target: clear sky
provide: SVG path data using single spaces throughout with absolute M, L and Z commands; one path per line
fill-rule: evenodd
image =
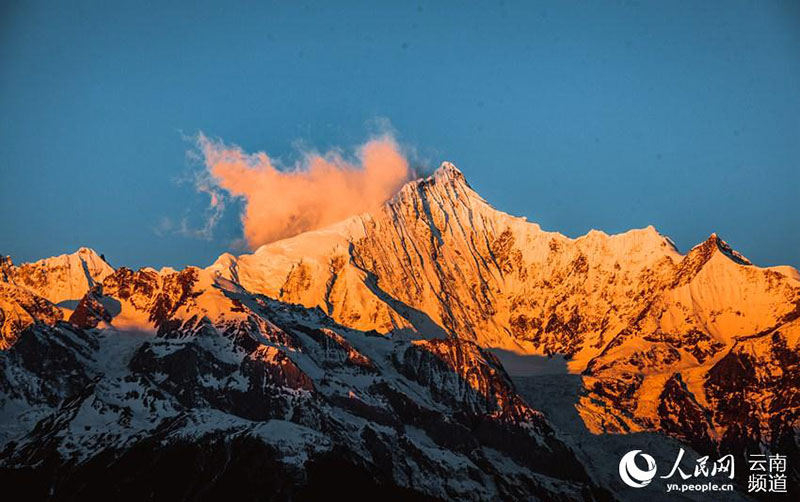
M 227 211 L 210 241 L 158 228 L 165 217 L 201 224 L 208 197 L 179 180 L 192 170 L 186 137 L 200 131 L 246 149 L 291 158 L 298 142 L 323 150 L 335 146 L 351 148 L 367 139 L 377 119 L 389 119 L 403 145 L 417 149 L 417 162 L 431 167 L 446 159 L 457 163 L 475 189 L 498 208 L 574 237 L 595 227 L 611 233 L 652 224 L 675 241 L 683 252 L 715 231 L 759 265 L 800 264 L 800 3 L 791 1 L 458 2 L 185 2 L 3 2 L 0 10 L 0 251 L 20 262 L 71 251 L 84 244 L 104 253 L 113 265 L 207 265 L 243 233 L 235 209 Z

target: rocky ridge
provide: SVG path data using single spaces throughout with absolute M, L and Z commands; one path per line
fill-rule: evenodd
M 381 374 L 424 388 L 425 399 L 482 419 L 468 421 L 472 436 L 486 424 L 530 424 L 536 438 L 546 437 L 547 420 L 518 397 L 502 367 L 484 348 L 496 347 L 524 354 L 567 357 L 569 372 L 580 376 L 583 389 L 574 406 L 585 426 L 595 434 L 651 432 L 666 433 L 702 452 L 773 450 L 791 454 L 799 466 L 797 362 L 800 308 L 800 273 L 789 267 L 758 268 L 715 234 L 683 255 L 652 227 L 611 236 L 595 230 L 575 240 L 496 210 L 473 191 L 459 170 L 447 162 L 430 177 L 407 184 L 381 208 L 325 228 L 263 246 L 250 255 L 222 255 L 211 267 L 171 271 L 113 269 L 88 249 L 58 258 L 51 271 L 47 260 L 15 268 L 7 259 L 0 266 L 0 328 L 5 358 L 10 361 L 31 331 L 44 340 L 66 335 L 70 346 L 80 346 L 89 333 L 138 333 L 171 344 L 217 339 L 231 340 L 232 348 L 207 365 L 214 382 L 254 358 L 262 365 L 283 370 L 246 378 L 327 396 L 329 368 L 352 367 L 367 375 Z M 403 421 L 393 390 L 377 399 L 328 398 L 379 421 Z M 178 363 L 163 362 L 167 349 L 151 350 L 130 359 L 128 369 L 161 376 Z M 193 394 L 191 377 L 175 377 L 179 383 L 165 392 Z M 311 322 L 293 320 L 288 330 L 274 316 L 286 309 Z M 174 358 L 200 364 L 205 356 L 192 347 Z M 369 355 L 364 340 L 387 347 L 381 356 Z M 215 410 L 230 397 L 205 397 Z M 387 416 L 373 400 L 395 403 Z M 404 487 L 417 483 L 398 475 L 391 482 Z M 431 490 L 438 497 L 458 499 L 463 496 Z M 419 406 L 417 393 L 400 408 Z M 28 413 L 28 425 L 48 412 Z M 88 380 L 107 374 L 99 370 L 85 374 Z M 93 359 L 93 348 L 75 360 Z
M 594 486 L 568 446 L 559 441 L 544 417 L 523 402 L 498 360 L 472 342 L 454 338 L 419 342 L 344 327 L 322 312 L 255 294 L 213 272 L 191 267 L 181 271 L 121 268 L 86 283 L 87 290 L 67 320 L 36 318 L 17 333 L 14 342 L 0 356 L 0 481 L 26 489 L 33 500 L 104 496 L 138 499 L 170 494 L 179 499 L 214 499 L 219 492 L 253 499 L 255 487 L 275 493 L 274 500 L 313 500 L 349 489 L 348 482 L 359 483 L 364 495 L 398 497 L 410 500 L 529 500 L 533 498 L 595 501 L 605 493 Z M 257 466 L 273 474 L 246 475 L 245 465 Z M 34 297 L 52 307 L 48 299 Z

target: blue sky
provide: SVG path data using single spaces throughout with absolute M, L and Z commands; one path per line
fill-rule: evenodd
M 235 208 L 227 211 L 210 241 L 153 229 L 166 217 L 200 226 L 208 199 L 180 180 L 191 170 L 185 137 L 201 131 L 250 151 L 264 150 L 277 157 L 292 158 L 299 142 L 323 150 L 336 146 L 350 149 L 366 140 L 379 119 L 389 119 L 401 144 L 417 149 L 417 162 L 431 167 L 446 159 L 458 164 L 474 188 L 498 208 L 574 237 L 595 227 L 611 233 L 653 224 L 685 250 L 716 232 L 759 265 L 800 264 L 800 4 L 796 2 L 394 2 L 277 2 L 273 3 L 165 2 L 12 2 L 0 6 L 0 252 L 22 262 L 90 246 L 105 254 L 113 265 L 206 265 L 242 235 Z

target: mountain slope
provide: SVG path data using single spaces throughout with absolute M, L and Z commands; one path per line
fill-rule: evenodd
M 455 339 L 415 342 L 352 330 L 336 323 L 319 310 L 293 306 L 255 294 L 215 274 L 192 267 L 179 272 L 119 269 L 88 291 L 67 322 L 30 324 L 0 357 L 0 480 L 49 500 L 84 498 L 102 494 L 133 499 L 174 493 L 175 498 L 212 499 L 219 493 L 239 493 L 251 499 L 255 488 L 278 491 L 273 500 L 315 500 L 314 493 L 335 494 L 349 486 L 326 486 L 316 478 L 336 474 L 341 479 L 358 480 L 368 493 L 414 500 L 529 500 L 535 498 L 590 501 L 598 494 L 571 450 L 558 440 L 546 420 L 522 401 L 498 360 L 472 343 Z M 240 471 L 250 464 L 273 473 L 268 477 Z M 165 469 L 188 475 L 163 478 L 154 473 Z
M 431 177 L 410 183 L 376 213 L 357 216 L 332 227 L 264 246 L 251 255 L 225 255 L 209 268 L 252 290 L 293 303 L 321 307 L 339 322 L 352 327 L 382 331 L 407 328 L 424 337 L 443 332 L 487 346 L 504 347 L 527 353 L 570 355 L 572 372 L 585 371 L 592 359 L 622 343 L 631 324 L 642 323 L 648 308 L 660 307 L 658 325 L 647 329 L 669 332 L 703 330 L 706 345 L 729 344 L 735 336 L 751 334 L 775 325 L 793 310 L 800 295 L 800 276 L 792 268 L 759 269 L 714 235 L 684 256 L 652 227 L 611 236 L 595 231 L 573 240 L 493 209 L 469 187 L 460 171 L 447 162 Z
M 800 275 L 790 267 L 758 268 L 714 234 L 684 255 L 652 227 L 611 236 L 596 230 L 574 240 L 494 209 L 471 189 L 460 171 L 446 163 L 430 177 L 410 183 L 378 211 L 356 217 L 329 228 L 264 246 L 251 255 L 222 257 L 210 269 L 271 297 L 322 309 L 343 325 L 382 332 L 403 331 L 420 338 L 449 336 L 523 353 L 568 356 L 570 372 L 584 374 L 584 396 L 577 405 L 587 426 L 595 432 L 665 431 L 710 449 L 722 442 L 740 445 L 750 440 L 774 445 L 797 427 L 792 400 L 784 412 L 777 412 L 782 379 L 759 381 L 760 395 L 777 403 L 769 410 L 743 411 L 755 425 L 744 429 L 732 426 L 721 396 L 734 388 L 716 377 L 725 366 L 727 379 L 750 378 L 750 368 L 728 363 L 749 346 L 757 355 L 749 359 L 759 373 L 775 365 L 772 353 L 798 351 L 795 334 L 800 300 Z
M 114 269 L 100 256 L 94 250 L 84 247 L 72 254 L 66 254 L 16 266 L 11 261 L 10 257 L 0 258 L 0 280 L 23 287 L 55 304 L 63 303 L 66 308 L 79 301 L 90 288 L 112 273 Z
M 667 434 L 702 453 L 778 451 L 800 466 L 800 359 L 800 273 L 789 267 L 758 268 L 714 234 L 684 255 L 652 227 L 610 236 L 596 230 L 574 240 L 494 209 L 469 187 L 462 173 L 447 162 L 430 177 L 409 183 L 381 208 L 325 228 L 266 245 L 249 255 L 223 255 L 208 268 L 115 270 L 90 250 L 16 267 L 7 259 L 0 265 L 0 322 L 5 380 L 1 381 L 5 466 L 61 465 L 57 459 L 71 458 L 120 459 L 156 439 L 183 453 L 188 443 L 205 445 L 210 458 L 231 446 L 230 437 L 256 437 L 234 448 L 271 448 L 270 463 L 289 455 L 294 472 L 311 473 L 314 463 L 344 458 L 375 483 L 413 489 L 418 494 L 455 501 L 497 496 L 511 501 L 542 493 L 573 499 L 599 496 L 577 461 L 545 419 L 518 396 L 500 362 L 483 349 L 502 348 L 523 354 L 564 356 L 583 389 L 571 405 L 587 430 L 593 434 L 652 432 Z M 272 445 L 259 430 L 274 419 L 306 427 L 280 429 L 300 443 Z M 109 438 L 124 446 L 116 452 L 101 449 Z M 569 467 L 562 473 L 548 470 L 555 459 Z M 67 373 L 50 384 L 48 373 L 56 369 Z M 71 472 L 75 482 L 87 474 L 79 469 Z M 471 469 L 494 473 L 491 481 Z M 328 437 L 322 450 L 310 447 Z M 527 395 L 543 395 L 530 387 Z
M 10 347 L 23 329 L 37 320 L 52 325 L 57 321 L 68 317 L 87 292 L 96 284 L 112 273 L 114 269 L 92 250 L 87 248 L 80 248 L 77 252 L 58 256 L 16 266 L 9 257 L 0 256 L 0 350 Z

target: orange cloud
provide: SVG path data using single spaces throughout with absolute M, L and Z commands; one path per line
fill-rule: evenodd
M 399 187 L 412 176 L 409 164 L 394 139 L 387 135 L 371 140 L 359 148 L 356 163 L 347 162 L 340 153 L 333 151 L 325 154 L 305 153 L 301 162 L 289 169 L 280 168 L 266 153 L 247 154 L 238 147 L 230 147 L 207 138 L 201 134 L 198 138 L 198 144 L 212 182 L 230 194 L 244 199 L 245 207 L 242 216 L 245 238 L 251 249 L 267 243 L 325 226 L 377 207 L 393 195 Z M 217 192 L 212 192 L 212 205 L 221 205 Z

